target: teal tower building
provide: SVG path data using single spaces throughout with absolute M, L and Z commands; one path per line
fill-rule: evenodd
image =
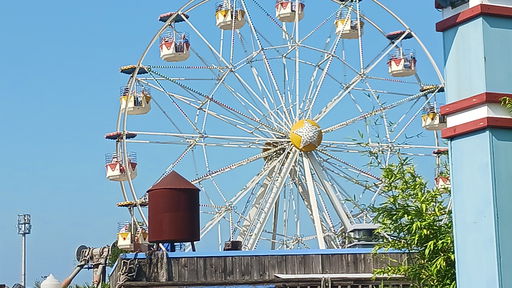
M 512 0 L 436 0 L 436 8 L 442 10 L 443 20 L 437 23 L 437 30 L 443 33 L 445 66 L 447 104 L 441 108 L 441 113 L 447 117 L 447 128 L 442 131 L 443 138 L 449 139 L 454 217 L 457 282 L 459 288 L 485 287 L 494 288 L 512 288 L 512 114 L 499 104 L 501 97 L 512 97 Z

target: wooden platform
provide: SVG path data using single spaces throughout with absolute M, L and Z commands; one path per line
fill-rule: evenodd
M 157 252 L 145 254 L 125 254 L 119 259 L 110 276 L 110 287 L 175 287 L 198 286 L 248 286 L 281 287 L 329 287 L 352 288 L 367 288 L 378 287 L 384 282 L 384 287 L 403 288 L 411 287 L 401 276 L 373 278 L 373 269 L 385 267 L 394 263 L 405 261 L 407 254 L 394 252 L 387 253 L 373 254 L 370 249 L 345 249 L 339 250 L 268 251 L 231 251 L 212 253 L 167 253 Z

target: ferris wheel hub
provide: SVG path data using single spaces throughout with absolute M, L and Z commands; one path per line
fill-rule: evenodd
M 290 131 L 290 139 L 292 144 L 299 150 L 303 152 L 310 152 L 315 150 L 321 143 L 323 135 L 322 131 L 319 125 L 315 121 L 308 119 L 303 119 L 296 122 L 292 127 Z

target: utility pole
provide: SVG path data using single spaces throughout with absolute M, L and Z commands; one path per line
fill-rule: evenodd
M 22 256 L 21 279 L 21 285 L 25 288 L 26 286 L 26 235 L 30 234 L 31 230 L 31 218 L 30 214 L 19 214 L 18 217 L 18 232 L 22 237 Z

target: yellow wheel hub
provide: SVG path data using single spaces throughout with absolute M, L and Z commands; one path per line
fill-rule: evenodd
M 312 120 L 308 119 L 300 120 L 293 125 L 290 131 L 290 139 L 293 145 L 298 149 L 303 152 L 310 152 L 315 150 L 321 143 L 323 135 L 322 131 L 320 127 L 317 123 Z

